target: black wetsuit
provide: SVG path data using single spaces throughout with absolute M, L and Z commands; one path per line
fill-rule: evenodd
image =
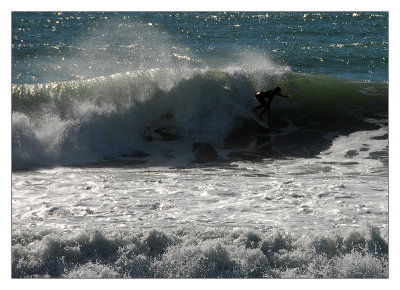
M 268 91 L 263 91 L 256 95 L 256 99 L 264 106 L 267 108 L 269 114 L 270 112 L 270 105 L 273 99 L 276 94 L 274 90 L 270 90 Z M 268 101 L 264 100 L 267 98 L 268 98 Z

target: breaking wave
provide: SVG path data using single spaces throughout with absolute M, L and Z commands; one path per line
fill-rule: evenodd
M 362 83 L 325 76 L 296 74 L 283 67 L 271 67 L 267 69 L 248 69 L 241 67 L 221 69 L 154 69 L 133 71 L 84 80 L 35 84 L 12 85 L 12 163 L 14 169 L 29 168 L 40 166 L 80 165 L 112 158 L 143 153 L 154 156 L 166 151 L 165 146 L 172 147 L 193 157 L 191 150 L 194 143 L 207 144 L 216 149 L 231 149 L 241 142 L 248 150 L 249 140 L 257 136 L 268 142 L 275 136 L 294 136 L 300 132 L 307 133 L 301 138 L 295 138 L 294 143 L 304 142 L 310 132 L 321 138 L 331 132 L 345 133 L 374 126 L 372 120 L 387 118 L 388 94 L 387 84 Z M 253 96 L 256 91 L 275 87 L 280 85 L 284 92 L 292 95 L 290 100 L 277 97 L 272 104 L 272 116 L 269 126 L 280 131 L 274 133 L 261 127 L 252 120 L 249 111 L 256 103 Z

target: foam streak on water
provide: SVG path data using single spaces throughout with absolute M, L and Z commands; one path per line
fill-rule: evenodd
M 104 227 L 117 225 L 124 228 L 134 225 L 140 228 L 158 227 L 163 228 L 186 226 L 193 224 L 200 228 L 212 226 L 233 228 L 240 227 L 264 230 L 271 226 L 292 229 L 323 229 L 338 228 L 352 224 L 356 227 L 367 222 L 366 216 L 378 224 L 387 225 L 387 169 L 374 153 L 384 152 L 387 144 L 384 140 L 374 140 L 373 137 L 385 135 L 385 129 L 372 133 L 367 131 L 354 133 L 347 137 L 337 138 L 330 149 L 311 159 L 273 160 L 252 164 L 241 162 L 227 166 L 217 167 L 208 165 L 203 168 L 170 169 L 150 167 L 145 170 L 132 168 L 58 168 L 31 172 L 28 176 L 23 172 L 13 174 L 13 200 L 15 222 L 65 228 L 79 228 L 89 224 L 98 224 Z M 63 215 L 72 217 L 64 223 L 58 219 Z M 340 149 L 346 143 L 347 152 Z

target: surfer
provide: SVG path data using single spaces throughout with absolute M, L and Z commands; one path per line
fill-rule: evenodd
M 281 94 L 281 87 L 277 87 L 273 90 L 264 91 L 258 92 L 256 93 L 255 98 L 262 104 L 252 109 L 255 113 L 257 110 L 264 107 L 265 108 L 258 116 L 260 119 L 264 113 L 268 111 L 268 114 L 270 114 L 270 105 L 275 95 L 277 95 L 286 98 L 290 98 L 288 97 L 290 96 Z M 268 101 L 264 100 L 268 97 Z

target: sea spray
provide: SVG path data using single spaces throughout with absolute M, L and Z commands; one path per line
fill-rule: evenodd
M 287 235 L 280 232 L 228 231 L 221 230 L 200 232 L 182 229 L 171 231 L 136 231 L 126 230 L 124 234 L 116 232 L 84 229 L 76 233 L 62 233 L 57 230 L 39 230 L 34 233 L 22 232 L 13 232 L 13 277 L 45 277 L 90 278 L 243 278 L 300 278 L 382 278 L 388 276 L 388 259 L 387 242 L 375 228 L 367 228 L 362 230 L 321 236 L 303 237 L 299 235 Z M 368 233 L 375 232 L 374 236 Z
M 178 71 L 166 69 L 131 72 L 86 80 L 34 85 L 13 85 L 13 167 L 17 169 L 35 166 L 70 165 L 82 164 L 101 160 L 107 157 L 117 157 L 137 151 L 143 151 L 149 142 L 156 140 L 167 141 L 164 137 L 170 135 L 191 147 L 192 142 L 208 143 L 218 148 L 228 145 L 227 138 L 233 139 L 236 131 L 242 129 L 250 118 L 249 110 L 256 104 L 253 96 L 259 84 L 259 75 L 272 87 L 279 84 L 292 96 L 291 101 L 277 100 L 273 105 L 273 117 L 272 121 L 276 128 L 287 129 L 281 133 L 286 134 L 304 128 L 313 128 L 322 132 L 316 134 L 320 139 L 330 131 L 339 131 L 356 126 L 366 128 L 375 126 L 370 122 L 364 122 L 367 118 L 379 120 L 387 109 L 387 84 L 375 84 L 351 83 L 344 80 L 319 76 L 300 75 L 291 73 L 282 74 L 279 70 L 252 71 L 247 68 L 242 70 L 198 70 Z M 163 148 L 161 142 L 158 148 Z
M 166 128 L 189 140 L 217 143 L 221 143 L 234 127 L 236 118 L 246 116 L 248 104 L 255 89 L 250 77 L 258 72 L 244 71 L 229 72 L 214 70 L 201 70 L 177 71 L 169 69 L 130 72 L 81 81 L 74 81 L 44 84 L 13 86 L 13 139 L 15 144 L 13 153 L 14 167 L 19 168 L 28 166 L 73 163 L 77 161 L 89 162 L 109 156 L 116 156 L 142 149 L 144 139 L 151 137 L 157 129 Z M 275 73 L 270 76 L 270 81 L 278 80 L 280 75 Z M 49 154 L 48 158 L 38 158 L 39 153 L 41 157 L 45 152 Z M 28 144 L 38 144 L 28 150 Z M 24 142 L 29 137 L 33 142 Z M 48 125 L 54 129 L 49 130 Z

